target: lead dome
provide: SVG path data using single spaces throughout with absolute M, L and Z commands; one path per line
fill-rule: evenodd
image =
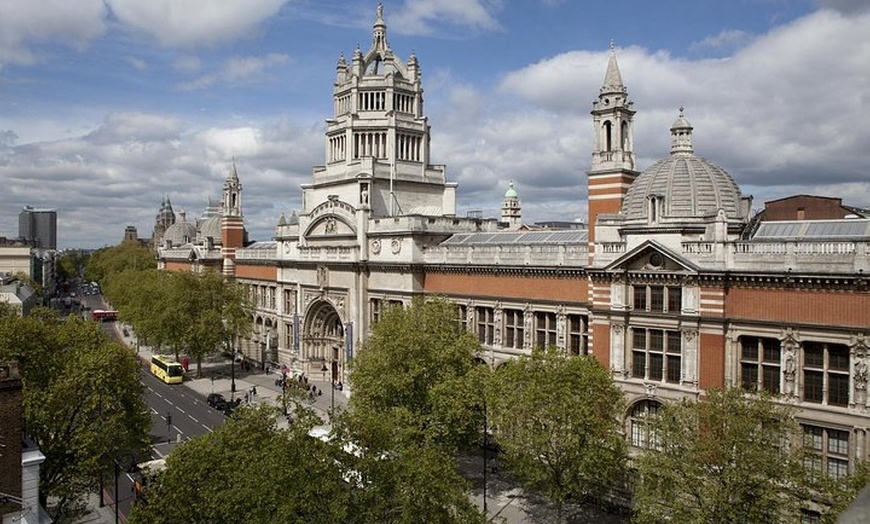
M 699 218 L 715 214 L 721 209 L 729 220 L 745 220 L 745 210 L 741 203 L 743 198 L 736 182 L 725 170 L 704 158 L 694 155 L 691 138 L 693 129 L 680 108 L 679 116 L 671 128 L 671 156 L 654 163 L 635 179 L 628 190 L 622 208 L 622 213 L 628 221 L 643 220 Z

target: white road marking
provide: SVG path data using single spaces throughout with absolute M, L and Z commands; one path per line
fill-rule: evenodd
M 199 423 L 199 421 L 191 415 L 189 414 L 188 413 L 188 417 L 192 420 L 197 423 Z

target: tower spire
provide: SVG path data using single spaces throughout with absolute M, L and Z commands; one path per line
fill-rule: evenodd
M 610 43 L 610 51 L 608 64 L 603 84 L 601 88 L 601 93 L 627 93 L 627 91 L 622 80 L 617 61 L 615 48 L 613 39 Z

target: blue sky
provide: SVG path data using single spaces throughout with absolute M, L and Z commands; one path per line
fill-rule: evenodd
M 726 168 L 760 209 L 764 201 L 800 193 L 842 197 L 846 204 L 870 207 L 870 177 L 866 174 L 870 133 L 870 15 L 867 0 L 612 0 L 604 2 L 565 0 L 387 0 L 383 5 L 390 46 L 404 60 L 413 52 L 422 65 L 426 113 L 432 128 L 432 162 L 447 165 L 448 179 L 459 182 L 458 212 L 481 209 L 485 216 L 496 216 L 509 179 L 516 183 L 526 221 L 586 219 L 585 178 L 591 154 L 591 104 L 603 79 L 611 39 L 615 44 L 622 75 L 636 109 L 635 146 L 641 170 L 668 153 L 668 130 L 681 105 L 694 128 L 695 152 Z M 0 236 L 17 236 L 17 214 L 24 205 L 57 208 L 60 247 L 96 247 L 118 243 L 127 224 L 149 237 L 162 198 L 168 194 L 176 211 L 186 210 L 190 220 L 201 213 L 209 197 L 217 197 L 233 156 L 243 184 L 246 221 L 253 239 L 270 239 L 279 215 L 301 207 L 300 185 L 310 180 L 312 166 L 324 163 L 323 129 L 332 111 L 331 91 L 337 57 L 369 47 L 377 2 L 333 0 L 0 0 Z

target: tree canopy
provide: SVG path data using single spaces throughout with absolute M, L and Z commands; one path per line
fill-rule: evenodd
M 591 356 L 570 357 L 552 350 L 537 349 L 532 354 L 505 363 L 492 375 L 486 395 L 490 423 L 495 429 L 495 437 L 503 452 L 502 463 L 526 486 L 542 493 L 555 502 L 561 518 L 561 506 L 567 498 L 596 498 L 610 489 L 612 481 L 622 472 L 626 456 L 625 444 L 620 432 L 620 419 L 624 405 L 622 393 L 612 380 L 608 371 Z
M 225 349 L 235 337 L 245 336 L 251 329 L 250 303 L 242 287 L 219 274 L 209 271 L 199 274 L 187 272 L 168 272 L 153 270 L 144 271 L 128 269 L 112 276 L 104 290 L 106 295 L 119 313 L 122 320 L 132 325 L 138 336 L 154 347 L 171 347 L 177 355 L 181 350 L 196 359 L 198 374 L 201 367 L 201 359 L 208 354 Z
M 95 490 L 98 478 L 107 471 L 111 458 L 127 452 L 143 452 L 149 445 L 150 417 L 141 394 L 140 365 L 130 351 L 107 338 L 97 324 L 72 315 L 63 322 L 52 310 L 36 309 L 27 317 L 0 315 L 0 360 L 18 360 L 23 384 L 23 415 L 27 433 L 47 458 L 40 468 L 40 493 L 43 506 L 50 496 L 53 505 L 50 510 L 56 522 L 68 522 L 81 511 L 85 495 Z
M 662 407 L 652 422 L 653 441 L 657 444 L 637 458 L 637 482 L 634 501 L 637 521 L 643 523 L 676 522 L 721 524 L 737 522 L 755 523 L 800 521 L 800 506 L 809 492 L 802 490 L 806 479 L 803 457 L 799 444 L 800 438 L 793 408 L 775 402 L 768 396 L 747 395 L 740 387 L 724 390 L 709 390 L 701 401 L 688 400 Z
M 307 524 L 314 522 L 364 524 L 384 523 L 409 524 L 422 521 L 449 524 L 482 521 L 458 484 L 435 451 L 430 448 L 411 454 L 366 453 L 364 448 L 349 446 L 349 441 L 339 437 L 323 440 L 308 436 L 315 421 L 314 416 L 298 410 L 296 421 L 287 429 L 277 428 L 273 409 L 261 407 L 252 409 L 244 408 L 215 431 L 184 444 L 168 457 L 165 469 L 147 489 L 146 504 L 135 507 L 128 522 L 154 524 L 179 522 L 213 524 L 243 522 L 251 524 L 279 522 Z
M 481 348 L 476 338 L 462 329 L 457 321 L 458 310 L 454 304 L 442 298 L 417 298 L 407 307 L 394 307 L 387 309 L 351 364 L 351 377 L 354 387 L 351 403 L 351 409 L 403 422 L 409 438 L 451 448 L 476 439 L 482 425 L 481 408 L 483 397 L 476 375 L 470 373 L 475 366 L 474 360 Z
M 155 253 L 146 247 L 134 242 L 123 242 L 115 246 L 100 249 L 91 254 L 85 266 L 85 279 L 92 281 L 96 281 L 104 286 L 112 275 L 120 273 L 126 269 L 143 270 L 157 268 L 157 263 Z

